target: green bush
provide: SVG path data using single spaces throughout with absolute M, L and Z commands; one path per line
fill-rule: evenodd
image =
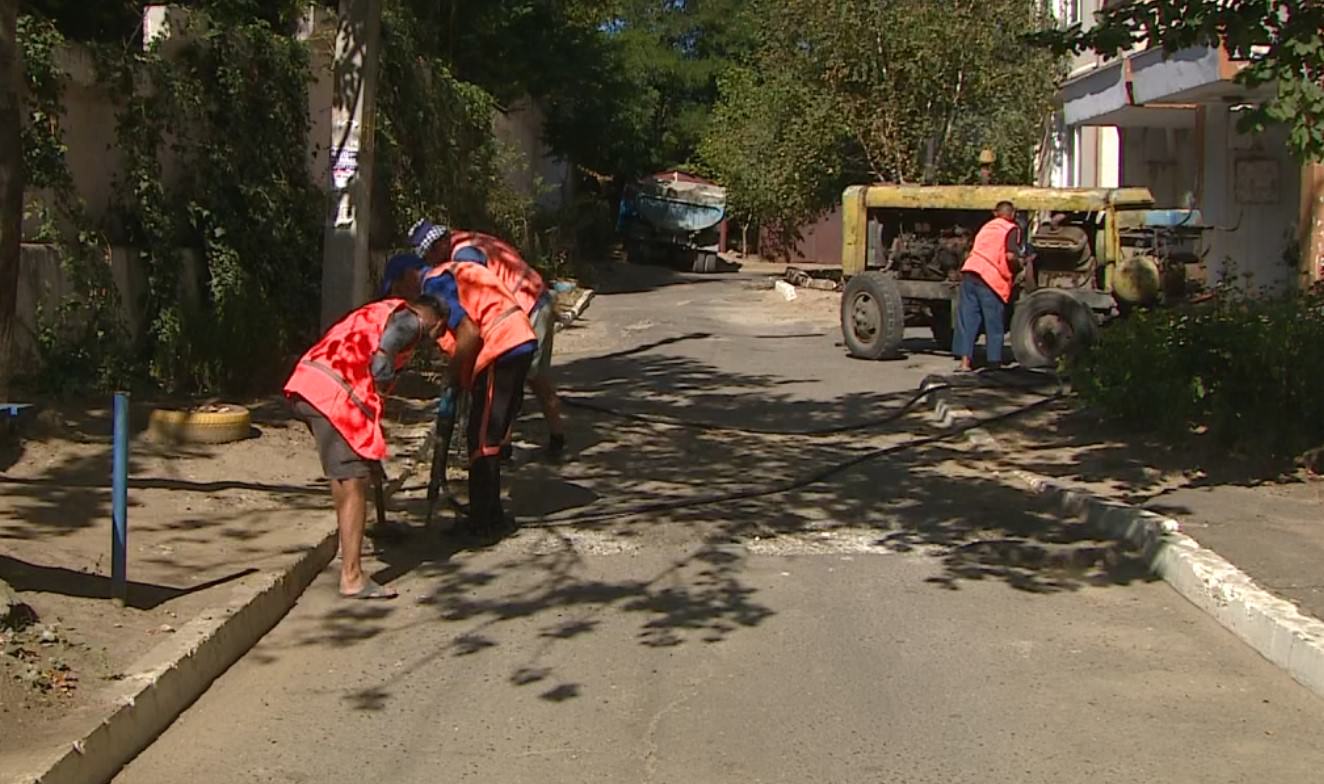
M 1105 328 L 1100 340 L 1071 363 L 1073 385 L 1082 398 L 1105 414 L 1137 428 L 1175 435 L 1203 429 L 1226 445 L 1294 452 L 1324 443 L 1324 366 L 1317 361 L 1324 342 L 1324 291 L 1278 298 L 1250 299 L 1231 290 L 1222 290 L 1210 304 L 1179 309 L 1137 312 Z

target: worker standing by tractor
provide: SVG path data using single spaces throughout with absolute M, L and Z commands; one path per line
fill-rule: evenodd
M 1023 248 L 1014 205 L 1007 200 L 996 204 L 993 219 L 984 224 L 975 237 L 971 251 L 961 269 L 957 322 L 952 352 L 959 361 L 958 372 L 970 372 L 973 368 L 974 349 L 981 325 L 987 338 L 986 356 L 990 366 L 1001 365 L 1005 324 L 1005 308 L 1011 298 L 1014 278 L 1021 265 Z
M 549 431 L 549 440 L 545 455 L 550 459 L 559 458 L 564 449 L 565 441 L 560 402 L 551 374 L 550 366 L 554 349 L 555 317 L 552 294 L 540 274 L 523 259 L 515 248 L 493 236 L 476 232 L 455 231 L 422 219 L 411 228 L 409 240 L 425 263 L 433 269 L 449 261 L 482 265 L 492 272 L 527 315 L 537 337 L 537 345 L 526 382 L 538 399 Z
M 450 317 L 446 304 L 423 296 L 411 302 L 396 297 L 379 300 L 358 308 L 333 325 L 300 359 L 283 390 L 296 416 L 307 424 L 315 440 L 323 469 L 330 483 L 337 516 L 341 562 L 339 589 L 343 597 L 357 599 L 390 599 L 397 595 L 363 574 L 360 557 L 365 527 L 366 486 L 388 451 L 382 425 L 385 395 L 420 339 L 436 340 Z
M 467 433 L 469 460 L 469 511 L 463 526 L 469 533 L 485 537 L 500 536 L 513 525 L 501 509 L 501 456 L 521 407 L 525 381 L 539 343 L 528 317 L 494 272 L 480 264 L 449 262 L 429 270 L 422 282 L 423 298 L 434 297 L 445 303 L 448 309 L 447 330 L 439 336 L 439 346 L 450 357 L 447 388 L 439 401 L 438 417 L 453 422 L 456 390 L 464 390 L 470 398 Z M 440 455 L 443 470 L 450 434 L 448 430 L 434 453 L 434 475 Z M 434 490 L 429 486 L 429 507 L 431 512 Z

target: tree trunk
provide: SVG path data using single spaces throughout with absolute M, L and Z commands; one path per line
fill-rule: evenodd
M 19 105 L 20 65 L 17 53 L 17 0 L 0 0 L 0 401 L 8 400 L 13 373 L 16 367 L 13 354 L 22 218 L 23 176 L 20 143 L 20 110 Z

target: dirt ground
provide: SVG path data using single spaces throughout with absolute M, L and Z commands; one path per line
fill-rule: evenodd
M 99 685 L 116 677 L 166 635 L 221 599 L 242 579 L 303 550 L 319 527 L 313 510 L 326 506 L 311 440 L 301 425 L 288 421 L 276 400 L 254 403 L 255 431 L 250 439 L 225 445 L 173 447 L 155 443 L 140 429 L 131 441 L 128 576 L 130 582 L 128 606 L 118 607 L 109 600 L 110 524 L 110 421 L 109 410 L 47 409 L 21 444 L 3 456 L 0 501 L 0 574 L 38 614 L 36 625 L 11 636 L 0 659 L 0 720 L 15 730 L 4 732 L 0 753 L 34 741 L 95 706 Z M 145 424 L 148 407 L 135 405 L 132 419 L 140 427 Z
M 63 737 L 102 708 L 99 686 L 118 677 L 163 638 L 207 609 L 225 604 L 232 591 L 261 572 L 284 567 L 334 527 L 329 498 L 310 435 L 301 423 L 290 418 L 282 399 L 248 401 L 255 425 L 247 440 L 216 446 L 160 444 L 144 432 L 151 404 L 134 402 L 131 419 L 136 432 L 131 441 L 128 556 L 129 602 L 122 608 L 110 601 L 110 411 L 67 406 L 46 409 L 18 446 L 10 444 L 0 456 L 0 574 L 38 615 L 35 625 L 0 637 L 0 755 L 49 738 Z M 408 423 L 427 415 L 416 403 L 394 402 L 395 415 Z

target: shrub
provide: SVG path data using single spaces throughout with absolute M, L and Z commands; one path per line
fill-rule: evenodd
M 1070 369 L 1074 386 L 1083 399 L 1107 415 L 1139 428 L 1173 435 L 1203 428 L 1226 445 L 1296 451 L 1324 443 L 1324 366 L 1317 361 L 1324 342 L 1324 293 L 1319 291 L 1279 298 L 1252 299 L 1231 290 L 1221 290 L 1211 303 L 1179 309 L 1138 312 L 1109 326 L 1093 346 L 1073 361 Z

